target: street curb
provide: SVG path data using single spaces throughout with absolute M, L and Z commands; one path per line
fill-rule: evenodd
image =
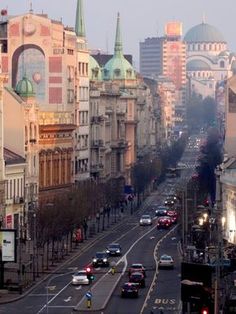
M 89 242 L 83 247 L 82 251 L 80 251 L 73 256 L 72 256 L 67 260 L 60 265 L 51 272 L 34 284 L 26 291 L 20 295 L 14 298 L 6 300 L 1 300 L 1 294 L 0 297 L 0 305 L 12 303 L 18 301 L 22 299 L 32 292 L 37 287 L 44 282 L 51 276 L 55 273 L 62 268 L 72 260 L 76 258 L 85 251 L 83 250 L 89 247 L 89 246 L 93 246 L 95 243 L 101 239 L 106 236 L 106 233 L 112 231 L 117 228 L 122 224 L 124 219 L 128 216 L 130 219 L 134 216 L 129 213 L 128 214 L 128 215 L 122 217 L 121 221 L 118 222 L 112 226 L 108 229 L 103 231 L 99 237 L 96 237 Z M 153 191 L 152 191 L 134 212 L 133 214 L 134 214 L 146 208 L 149 204 L 148 199 L 156 194 L 157 190 Z M 106 306 L 109 300 L 110 296 L 108 297 L 104 304 L 105 306 L 100 310 L 103 310 Z M 111 291 L 113 292 L 121 278 L 121 274 L 119 278 L 116 283 L 113 290 Z

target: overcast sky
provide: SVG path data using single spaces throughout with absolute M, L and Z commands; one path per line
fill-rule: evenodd
M 235 18 L 236 6 L 236 0 L 226 0 L 222 1 L 218 0 L 155 0 L 84 0 L 84 8 L 86 27 L 86 31 L 89 47 L 93 49 L 99 48 L 106 51 L 113 52 L 117 11 L 121 13 L 121 23 L 124 48 L 125 53 L 133 54 L 136 64 L 138 68 L 139 48 L 139 42 L 144 40 L 146 37 L 159 36 L 163 35 L 164 31 L 164 26 L 167 21 L 176 20 L 183 22 L 183 33 L 185 34 L 189 28 L 202 22 L 204 15 L 206 22 L 218 28 L 224 36 L 231 51 L 236 51 L 236 22 Z M 61 19 L 66 26 L 74 26 L 76 6 L 77 0 L 32 0 L 34 13 L 39 13 L 43 12 L 48 14 L 50 18 L 57 19 Z M 0 8 L 8 8 L 9 15 L 14 15 L 23 14 L 29 10 L 31 0 L 0 0 Z

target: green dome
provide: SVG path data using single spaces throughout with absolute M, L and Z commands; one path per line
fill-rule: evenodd
M 125 58 L 123 54 L 123 47 L 121 38 L 120 23 L 120 17 L 119 12 L 117 18 L 116 37 L 115 42 L 114 53 L 113 57 L 107 62 L 104 68 L 103 78 L 106 80 L 135 80 L 136 76 L 134 70 L 132 66 Z
M 104 79 L 107 80 L 115 80 L 136 79 L 136 76 L 131 64 L 127 61 L 123 55 L 114 55 L 106 64 L 104 68 Z
M 89 57 L 89 79 L 92 80 L 102 80 L 102 76 L 101 69 L 98 63 L 95 59 L 94 57 L 90 56 Z
M 35 95 L 32 82 L 25 76 L 17 83 L 16 88 L 15 90 L 18 95 L 22 97 L 31 97 Z
M 203 42 L 210 43 L 224 43 L 226 42 L 223 36 L 215 27 L 205 23 L 201 23 L 201 24 L 195 26 L 190 29 L 186 34 L 184 38 L 184 40 L 188 43 L 205 43 Z
M 188 62 L 186 66 L 186 70 L 189 71 L 210 71 L 211 69 L 209 65 L 205 62 L 201 60 L 192 60 Z

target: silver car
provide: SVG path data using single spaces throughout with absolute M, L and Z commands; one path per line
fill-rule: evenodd
M 158 264 L 158 268 L 172 268 L 173 270 L 174 266 L 174 261 L 172 257 L 168 255 L 165 254 L 161 256 Z
M 150 215 L 142 215 L 139 222 L 140 226 L 149 225 L 153 224 L 152 223 L 152 219 Z
M 72 275 L 72 284 L 75 285 L 87 285 L 89 284 L 89 280 L 87 274 L 88 273 L 84 270 L 81 270 L 77 272 Z

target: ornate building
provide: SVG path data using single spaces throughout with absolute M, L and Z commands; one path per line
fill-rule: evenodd
M 85 30 L 85 26 L 83 12 L 82 0 L 78 0 L 77 3 L 76 20 L 75 31 L 77 39 L 76 38 L 77 62 L 78 66 L 77 71 L 76 83 L 75 90 L 76 88 L 75 101 L 75 121 L 76 127 L 74 141 L 74 152 L 75 156 L 74 173 L 74 181 L 78 181 L 90 178 L 90 140 L 89 127 L 90 123 L 89 102 L 89 79 L 88 72 L 89 56 L 89 52 L 87 46 Z M 72 83 L 74 79 L 74 73 L 72 68 L 70 77 Z M 73 83 L 72 85 L 71 95 L 73 100 Z
M 235 65 L 235 55 L 229 52 L 228 49 L 226 40 L 217 28 L 204 22 L 201 23 L 191 28 L 186 34 L 184 38 L 187 45 L 187 75 L 189 83 L 189 91 L 190 95 L 194 92 L 201 95 L 204 98 L 208 96 L 215 98 L 218 104 L 218 110 L 223 113 L 225 109 L 225 98 L 224 81 L 231 76 Z

